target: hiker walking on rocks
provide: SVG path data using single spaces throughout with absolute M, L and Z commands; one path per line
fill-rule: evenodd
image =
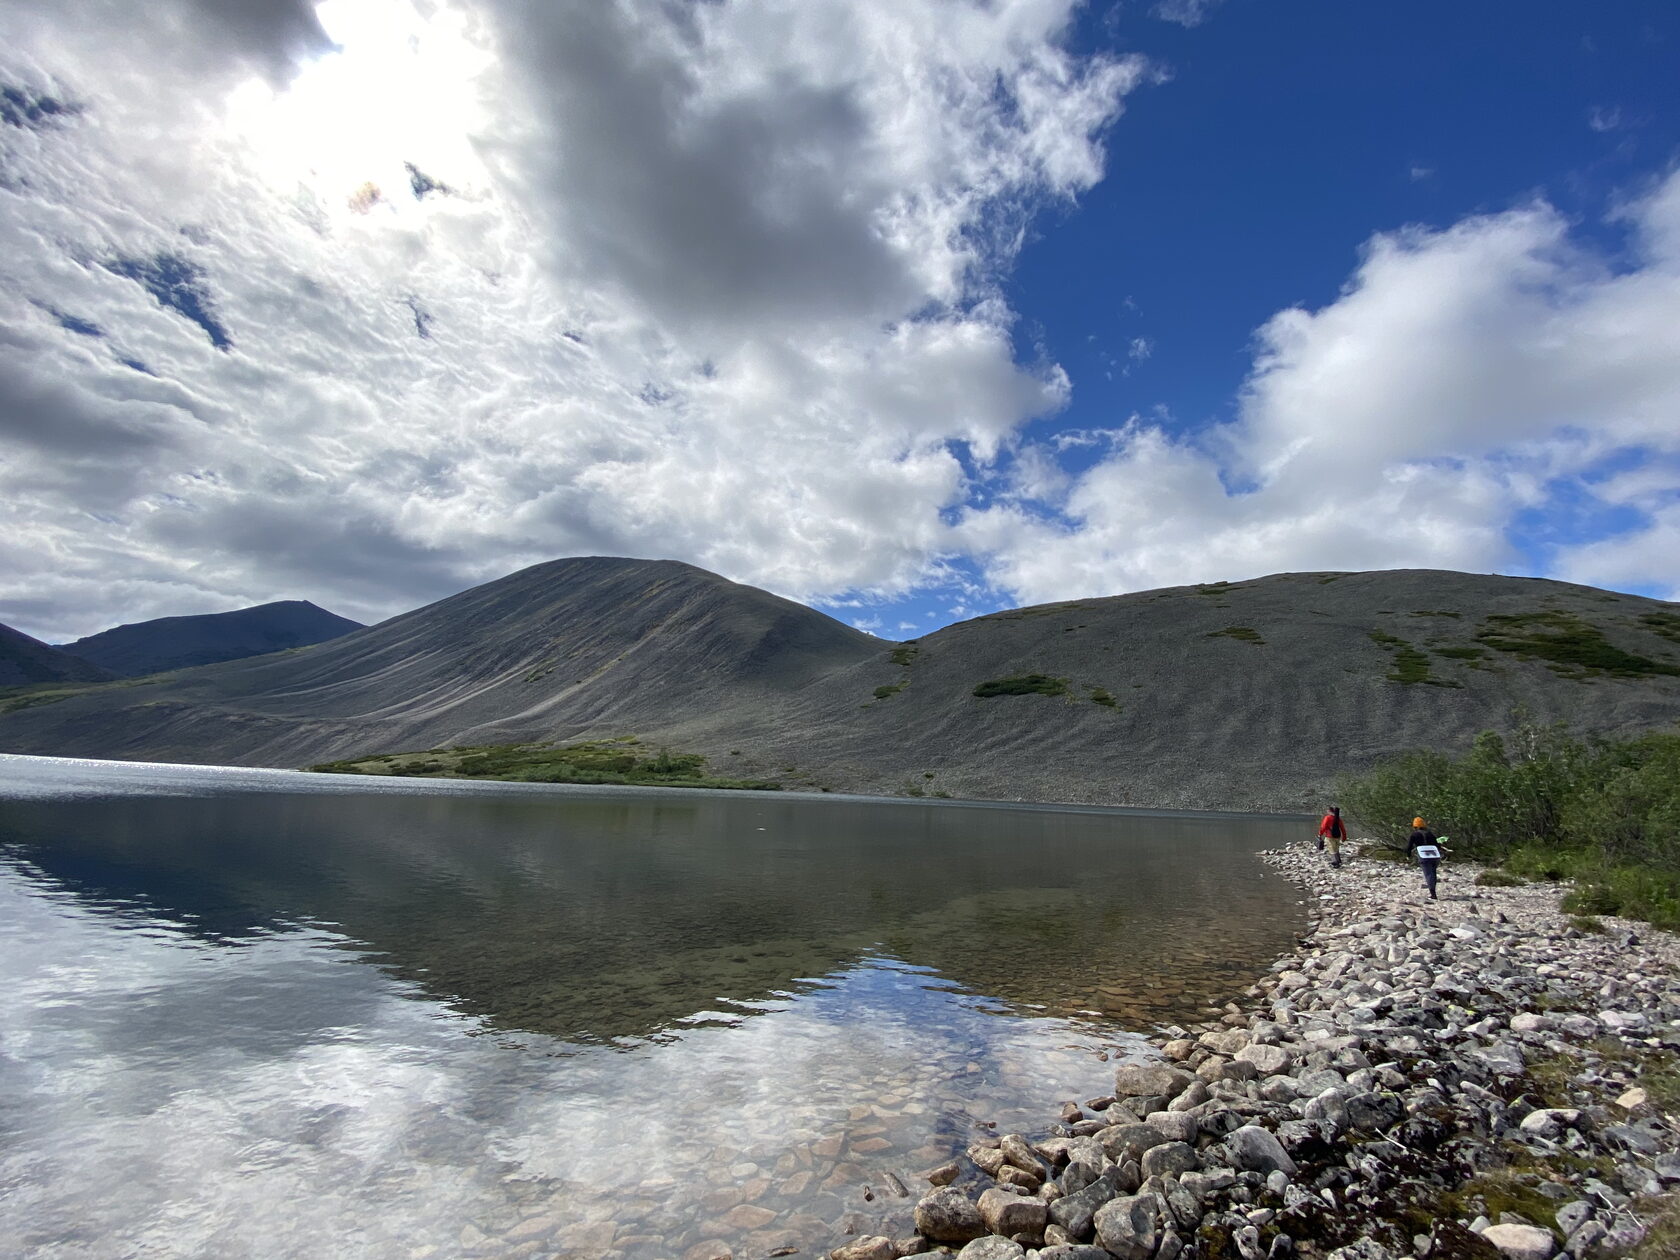
M 1441 854 L 1436 835 L 1427 826 L 1423 817 L 1415 817 L 1407 849 L 1408 857 L 1415 857 L 1421 868 L 1425 884 L 1432 900 L 1437 900 L 1437 870 Z
M 1328 848 L 1332 867 L 1337 868 L 1341 867 L 1341 844 L 1346 835 L 1345 829 L 1338 806 L 1332 805 L 1321 821 L 1318 831 L 1318 849 L 1322 851 Z

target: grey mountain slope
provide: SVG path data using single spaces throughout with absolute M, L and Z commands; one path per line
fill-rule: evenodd
M 95 664 L 44 643 L 0 623 L 0 687 L 6 687 L 54 682 L 91 682 L 111 678 L 110 674 Z
M 683 565 L 597 559 L 545 564 L 304 652 L 198 669 L 152 685 L 105 690 L 0 716 L 0 748 L 13 751 L 296 766 L 355 754 L 460 744 L 632 734 L 710 755 L 715 772 L 851 791 L 1209 808 L 1315 809 L 1337 774 L 1413 747 L 1464 748 L 1479 729 L 1510 727 L 1514 710 L 1607 734 L 1628 734 L 1680 721 L 1680 676 L 1574 677 L 1480 643 L 1493 615 L 1563 614 L 1600 628 L 1614 646 L 1680 670 L 1674 605 L 1562 583 L 1431 571 L 1280 575 L 1228 586 L 1189 587 L 1023 609 L 957 624 L 905 647 L 870 638 L 805 608 Z M 976 683 L 1033 672 L 1068 679 L 1069 694 L 975 698 Z M 1393 682 L 1397 641 L 1421 653 L 1434 684 Z M 1115 700 L 1112 707 L 1092 701 L 1099 687 Z
M 823 672 L 870 658 L 883 649 L 880 641 L 799 605 L 679 563 L 592 558 L 544 563 L 360 631 L 293 653 L 223 663 L 0 716 L 0 745 L 12 751 L 293 766 L 371 750 L 541 738 L 561 729 L 647 727 L 671 714 L 771 703 L 774 696 L 803 689 Z
M 162 618 L 124 625 L 59 646 L 61 650 L 89 660 L 119 677 L 138 677 L 157 672 L 238 659 L 315 644 L 363 628 L 360 623 L 324 610 L 308 601 L 290 599 L 222 613 Z

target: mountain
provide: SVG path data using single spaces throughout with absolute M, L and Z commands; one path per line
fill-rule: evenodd
M 362 628 L 362 624 L 336 615 L 304 600 L 275 602 L 223 613 L 162 618 L 124 625 L 62 645 L 60 649 L 97 664 L 118 677 L 138 677 L 162 671 L 240 659 L 318 643 Z
M 628 735 L 707 756 L 716 774 L 779 779 L 785 786 L 900 795 L 1238 809 L 1316 809 L 1338 774 L 1412 747 L 1465 748 L 1479 729 L 1510 729 L 1519 710 L 1538 722 L 1567 719 L 1576 729 L 1620 736 L 1680 722 L 1680 610 L 1673 604 L 1557 582 L 1433 571 L 1290 574 L 1024 608 L 971 620 L 901 645 L 872 638 L 802 606 L 679 563 L 590 558 L 546 563 L 299 653 L 214 665 L 145 684 L 103 689 L 0 715 L 0 749 L 18 752 L 291 766 L 409 748 Z
M 100 667 L 67 652 L 48 645 L 0 623 L 0 687 L 62 682 L 91 682 L 109 679 L 112 675 Z

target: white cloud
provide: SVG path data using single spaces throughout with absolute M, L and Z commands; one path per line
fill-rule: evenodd
M 1620 212 L 1636 236 L 1637 265 L 1618 270 L 1570 238 L 1567 221 L 1544 202 L 1464 221 L 1442 232 L 1413 228 L 1375 237 L 1341 296 L 1322 310 L 1282 310 L 1258 332 L 1255 362 L 1235 421 L 1187 438 L 1136 418 L 1115 438 L 1113 451 L 1072 482 L 1051 520 L 1008 503 L 970 514 L 963 527 L 971 546 L 993 558 L 994 580 L 1021 599 L 1039 600 L 1286 570 L 1426 566 L 1487 572 L 1521 570 L 1527 562 L 1511 533 L 1524 509 L 1544 508 L 1563 489 L 1614 500 L 1614 487 L 1593 487 L 1587 477 L 1608 458 L 1630 461 L 1650 474 L 1641 496 L 1624 496 L 1649 525 L 1614 541 L 1564 540 L 1548 563 L 1576 581 L 1672 586 L 1673 500 L 1680 478 L 1664 460 L 1680 450 L 1680 178 L 1678 173 Z
M 55 640 L 150 616 L 299 596 L 369 620 L 554 555 L 603 553 L 677 557 L 793 595 L 906 589 L 936 574 L 952 540 L 940 515 L 966 492 L 952 440 L 989 459 L 1025 421 L 1061 407 L 1069 386 L 1061 369 L 1018 366 L 997 285 L 1036 206 L 1077 195 L 1102 175 L 1102 133 L 1144 71 L 1141 61 L 1075 57 L 1063 48 L 1074 0 L 862 0 L 821 6 L 754 0 L 696 6 L 639 0 L 542 6 L 377 0 L 285 4 L 36 0 L 18 7 L 0 78 L 65 109 L 0 131 L 0 394 L 14 403 L 0 432 L 1 619 Z
M 1159 0 L 1152 12 L 1155 17 L 1187 27 L 1194 27 L 1204 23 L 1223 0 Z

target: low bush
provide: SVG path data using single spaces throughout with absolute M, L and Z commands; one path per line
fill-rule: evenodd
M 1680 928 L 1680 734 L 1658 733 L 1624 741 L 1582 740 L 1561 727 L 1523 724 L 1507 739 L 1484 731 L 1466 754 L 1456 759 L 1431 750 L 1406 754 L 1342 783 L 1337 790 L 1347 813 L 1388 844 L 1403 844 L 1412 816 L 1421 814 L 1438 834 L 1451 835 L 1454 855 L 1496 863 L 1504 869 L 1484 877 L 1574 882 L 1566 908 L 1580 914 L 1617 914 Z
M 1008 678 L 985 681 L 974 687 L 972 695 L 981 698 L 1032 694 L 1063 695 L 1068 691 L 1067 680 L 1038 673 L 1032 673 Z

